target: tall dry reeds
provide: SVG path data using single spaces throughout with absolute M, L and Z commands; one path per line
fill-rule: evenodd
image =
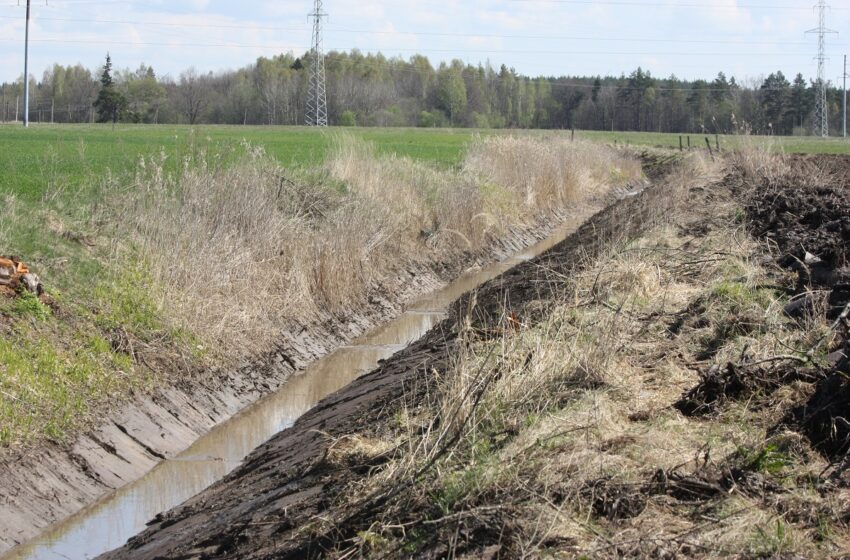
M 367 292 L 392 275 L 394 270 L 416 263 L 425 265 L 459 259 L 464 252 L 480 250 L 512 226 L 526 224 L 604 192 L 610 186 L 640 177 L 640 165 L 601 146 L 529 139 L 491 138 L 474 142 L 462 170 L 449 171 L 397 156 L 377 156 L 370 145 L 340 134 L 323 168 L 316 170 L 286 170 L 257 148 L 250 147 L 231 165 L 220 165 L 220 158 L 199 155 L 184 163 L 177 174 L 167 173 L 165 157 L 143 160 L 129 185 L 114 179 L 111 190 L 117 228 L 129 233 L 157 284 L 163 288 L 161 306 L 177 326 L 184 327 L 204 344 L 230 356 L 246 355 L 266 348 L 289 319 L 308 319 L 318 311 L 349 311 L 367 303 Z
M 614 183 L 640 176 L 641 170 L 638 160 L 624 158 L 610 149 L 601 149 L 598 144 L 583 141 L 573 142 L 561 137 L 493 136 L 478 141 L 471 146 L 465 164 L 466 169 L 495 184 L 507 189 L 518 197 L 518 202 L 525 207 L 539 210 L 558 207 L 575 202 L 585 196 L 604 193 Z

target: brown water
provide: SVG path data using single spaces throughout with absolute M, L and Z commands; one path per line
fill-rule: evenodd
M 550 237 L 515 256 L 476 271 L 469 271 L 451 284 L 412 303 L 406 312 L 394 320 L 316 362 L 302 372 L 293 376 L 276 392 L 263 398 L 196 441 L 190 448 L 172 459 L 164 461 L 142 478 L 114 492 L 24 546 L 15 549 L 5 558 L 19 560 L 88 559 L 121 546 L 131 537 L 143 530 L 147 522 L 159 513 L 171 509 L 198 493 L 230 472 L 254 449 L 287 427 L 321 400 L 377 366 L 379 360 L 386 359 L 422 336 L 444 317 L 446 308 L 460 296 L 513 267 L 540 254 L 562 240 L 578 226 L 577 220 L 565 223 Z

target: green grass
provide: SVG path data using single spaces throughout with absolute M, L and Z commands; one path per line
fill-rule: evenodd
M 165 152 L 172 164 L 182 160 L 199 147 L 213 149 L 231 146 L 243 140 L 263 148 L 285 166 L 307 166 L 321 163 L 332 143 L 332 135 L 325 131 L 301 127 L 170 126 L 120 125 L 113 130 L 110 125 L 34 125 L 28 131 L 19 126 L 3 125 L 0 129 L 0 193 L 13 193 L 25 199 L 35 200 L 81 186 L 109 171 L 119 173 L 133 169 L 140 157 Z M 392 153 L 449 166 L 457 164 L 463 156 L 465 146 L 472 138 L 475 132 L 466 130 L 384 129 L 342 129 L 375 144 L 378 153 Z
M 118 173 L 132 169 L 140 157 L 165 152 L 173 164 L 183 159 L 196 148 L 230 146 L 242 140 L 262 147 L 285 166 L 315 165 L 322 162 L 332 142 L 332 133 L 304 127 L 264 127 L 149 125 L 119 125 L 114 129 L 109 125 L 33 125 L 28 131 L 17 125 L 0 125 L 0 193 L 13 193 L 26 199 L 36 200 L 80 186 L 109 171 Z M 453 167 L 462 160 L 466 145 L 477 134 L 493 134 L 498 132 L 463 129 L 371 128 L 337 128 L 330 131 L 343 130 L 374 143 L 379 153 L 393 153 Z M 850 153 L 850 141 L 838 138 L 822 139 L 806 137 L 754 137 L 755 142 L 791 152 L 814 153 Z M 576 137 L 608 143 L 678 148 L 680 135 L 661 133 L 578 131 Z M 720 136 L 721 147 L 728 148 L 737 144 L 739 136 Z M 705 135 L 690 134 L 692 145 L 703 149 Z M 570 134 L 566 131 L 522 131 L 531 134 Z

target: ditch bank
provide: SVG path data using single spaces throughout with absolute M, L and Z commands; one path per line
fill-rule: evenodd
M 326 399 L 298 419 L 291 428 L 284 430 L 250 454 L 243 464 L 219 482 L 177 508 L 156 517 L 145 532 L 130 540 L 124 548 L 107 554 L 105 558 L 317 558 L 336 544 L 358 536 L 393 496 L 383 493 L 350 497 L 344 511 L 329 509 L 341 498 L 333 493 L 380 465 L 387 453 L 357 453 L 356 441 L 348 441 L 349 434 L 368 433 L 389 422 L 407 405 L 427 398 L 435 377 L 448 370 L 465 343 L 462 333 L 472 327 L 480 337 L 499 336 L 516 321 L 532 321 L 541 301 L 551 299 L 560 284 L 557 279 L 571 276 L 588 258 L 600 253 L 613 239 L 636 237 L 675 204 L 660 185 L 623 198 L 595 214 L 574 233 L 548 251 L 517 266 L 458 300 L 450 309 L 448 317 L 429 331 L 425 336 Z M 306 534 L 299 529 L 326 514 L 332 521 L 327 533 Z M 414 484 L 415 480 L 398 480 L 396 493 Z M 354 446 L 341 464 L 338 459 L 339 449 Z
M 526 229 L 516 229 L 481 252 L 458 254 L 447 260 L 398 271 L 392 282 L 373 288 L 368 306 L 343 315 L 323 315 L 309 323 L 293 325 L 282 333 L 274 349 L 261 358 L 229 371 L 209 371 L 199 380 L 186 381 L 159 390 L 115 411 L 107 421 L 67 446 L 54 445 L 5 456 L 0 465 L 0 553 L 28 541 L 53 525 L 144 475 L 165 459 L 172 458 L 209 431 L 264 396 L 277 391 L 292 374 L 402 312 L 407 303 L 456 279 L 466 270 L 501 261 L 550 236 L 566 221 L 582 221 L 612 201 L 610 197 L 579 205 L 568 215 L 553 215 Z

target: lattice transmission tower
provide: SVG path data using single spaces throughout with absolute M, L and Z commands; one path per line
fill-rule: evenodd
M 309 91 L 307 100 L 306 121 L 307 126 L 328 126 L 326 90 L 325 58 L 323 48 L 322 19 L 328 15 L 322 11 L 322 0 L 315 0 L 313 13 L 309 14 L 313 19 L 312 48 L 311 57 Z
M 814 134 L 823 137 L 829 136 L 828 120 L 827 87 L 825 76 L 826 71 L 825 67 L 827 59 L 826 54 L 826 35 L 832 33 L 838 33 L 826 27 L 826 13 L 829 6 L 826 4 L 826 0 L 818 0 L 818 2 L 814 7 L 818 12 L 819 20 L 819 24 L 817 28 L 805 32 L 818 34 L 818 54 L 816 58 L 818 65 L 817 79 L 816 86 L 817 86 L 815 104 Z

